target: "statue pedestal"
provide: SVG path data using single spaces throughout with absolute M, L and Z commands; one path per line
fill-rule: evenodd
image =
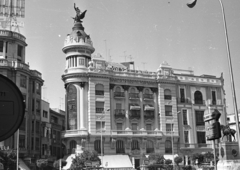
M 223 142 L 219 143 L 219 160 L 217 164 L 217 169 L 220 170 L 240 170 L 240 156 L 238 152 L 239 152 L 238 143 L 236 142 Z

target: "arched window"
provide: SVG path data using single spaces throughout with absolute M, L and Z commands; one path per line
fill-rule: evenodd
M 95 87 L 95 95 L 104 95 L 104 86 L 101 84 L 97 84 Z
M 150 94 L 150 93 L 149 89 L 145 89 L 145 94 Z
M 137 93 L 135 88 L 133 86 L 131 89 L 130 87 L 129 99 L 138 99 L 139 97 L 139 93 Z
M 115 90 L 115 92 L 121 92 L 121 88 L 120 87 L 116 87 Z
M 165 153 L 172 153 L 172 144 L 170 140 L 166 140 L 165 143 Z
M 117 140 L 116 145 L 116 153 L 125 153 L 124 142 L 121 140 Z
M 97 151 L 98 153 L 101 154 L 101 140 L 95 140 L 95 142 L 94 142 L 94 150 Z M 102 151 L 104 153 L 104 147 L 103 148 Z M 103 145 L 103 146 L 105 146 Z
M 139 144 L 138 140 L 132 140 L 131 146 L 131 150 L 140 150 L 139 145 Z
M 167 100 L 171 100 L 172 96 L 171 95 L 171 90 L 167 89 L 165 89 L 164 92 L 164 99 Z
M 73 140 L 71 141 L 70 142 L 69 150 L 70 154 L 75 153 L 76 145 L 76 141 Z
M 135 93 L 135 88 L 131 88 L 130 91 L 130 93 Z
M 154 153 L 154 145 L 153 141 L 149 140 L 147 140 L 146 147 L 146 153 Z
M 202 93 L 200 91 L 196 91 L 194 94 L 194 98 L 195 104 L 203 104 L 203 100 Z
M 70 85 L 68 89 L 67 98 L 67 104 L 68 120 L 68 130 L 72 130 L 77 129 L 77 98 L 76 93 L 77 95 L 77 90 L 75 86 L 74 85 Z

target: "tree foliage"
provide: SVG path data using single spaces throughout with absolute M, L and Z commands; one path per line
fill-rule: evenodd
M 165 160 L 165 157 L 164 159 L 163 155 L 155 153 L 151 153 L 151 155 L 150 153 L 148 158 L 150 163 L 155 164 L 164 164 Z
M 177 155 L 174 159 L 174 162 L 177 164 L 175 165 L 179 165 L 183 160 L 182 157 L 178 156 Z
M 70 170 L 74 170 L 78 168 L 83 168 L 85 167 L 84 163 L 88 161 L 95 162 L 95 161 L 99 161 L 99 162 L 101 166 L 101 161 L 98 156 L 98 153 L 95 151 L 84 150 L 83 153 L 77 155 L 75 156 L 77 157 L 73 158 L 72 163 L 70 169 Z
M 206 162 L 209 162 L 214 160 L 214 154 L 211 152 L 207 152 L 203 155 Z
M 5 170 L 9 170 L 16 169 L 16 153 L 12 150 L 0 150 L 0 161 L 3 165 Z
M 197 162 L 195 161 L 198 160 L 198 164 L 199 164 L 203 163 L 204 159 L 204 158 L 203 154 L 199 153 L 195 153 L 194 155 L 193 153 L 192 160 L 193 162 Z

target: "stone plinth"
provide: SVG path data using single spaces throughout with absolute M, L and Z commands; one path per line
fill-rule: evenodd
M 220 170 L 240 170 L 240 158 L 238 144 L 237 142 L 223 142 L 219 143 L 219 160 L 217 164 L 217 169 Z

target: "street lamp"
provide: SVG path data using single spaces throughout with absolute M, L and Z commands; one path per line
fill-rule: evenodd
M 103 121 L 102 123 L 103 115 L 105 112 L 105 111 L 109 111 L 111 109 L 105 109 L 102 111 L 101 124 L 101 155 L 102 167 L 103 169 L 103 143 L 102 136 L 103 138 L 102 133 L 102 125 Z
M 231 83 L 231 87 L 233 102 L 234 111 L 236 119 L 236 129 L 238 137 L 238 141 L 239 151 L 240 153 L 240 139 L 239 122 L 238 110 L 237 103 L 235 89 L 233 73 L 232 69 L 232 65 L 230 51 L 228 36 L 227 30 L 226 21 L 225 15 L 224 8 L 223 4 L 221 0 L 218 0 L 220 4 L 222 13 L 223 25 L 224 26 L 225 38 L 227 54 L 228 63 L 230 78 Z M 187 5 L 189 6 L 190 4 L 191 8 L 194 7 L 197 1 L 198 0 L 191 0 Z

